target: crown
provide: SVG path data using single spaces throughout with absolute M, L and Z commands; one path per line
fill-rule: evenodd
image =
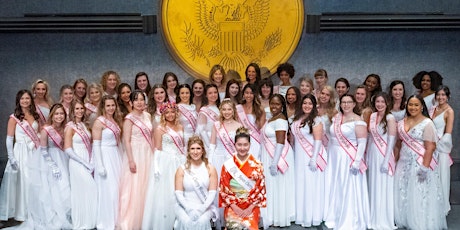
M 177 110 L 178 107 L 177 106 L 175 102 L 164 102 L 160 105 L 159 109 L 161 114 L 163 114 L 167 109 L 172 108 L 176 110 Z

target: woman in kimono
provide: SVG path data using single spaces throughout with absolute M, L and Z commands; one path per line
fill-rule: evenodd
M 246 229 L 255 230 L 259 229 L 260 208 L 266 206 L 266 201 L 265 178 L 262 163 L 249 153 L 250 147 L 250 141 L 251 137 L 247 128 L 242 127 L 237 130 L 235 137 L 235 142 L 236 154 L 225 162 L 222 168 L 219 188 L 219 207 L 225 208 L 224 214 L 227 229 Z
M 186 162 L 177 169 L 175 176 L 175 196 L 177 202 L 175 206 L 176 220 L 174 225 L 174 229 L 179 230 L 198 230 L 211 229 L 211 218 L 214 222 L 217 217 L 216 206 L 212 204 L 216 196 L 218 183 L 216 168 L 209 163 L 206 154 L 203 141 L 197 136 L 191 136 L 188 142 Z
M 441 181 L 437 164 L 436 159 L 433 155 L 436 148 L 437 135 L 435 126 L 430 118 L 423 98 L 419 95 L 413 95 L 408 98 L 406 110 L 406 117 L 398 123 L 398 129 L 399 139 L 396 146 L 401 146 L 399 153 L 396 150 L 396 160 L 399 156 L 395 172 L 395 221 L 398 227 L 403 227 L 409 229 L 424 229 L 428 230 L 443 229 L 447 229 L 444 197 L 442 193 Z

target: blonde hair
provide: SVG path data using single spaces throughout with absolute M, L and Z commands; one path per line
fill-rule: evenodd
M 203 152 L 201 158 L 202 160 L 205 164 L 208 169 L 208 161 L 207 154 L 205 148 L 204 143 L 200 137 L 196 135 L 194 135 L 189 138 L 187 148 L 187 153 L 185 165 L 185 167 L 188 171 L 190 168 L 191 162 L 190 149 L 193 144 L 199 144 L 201 147 Z
M 31 91 L 35 99 L 35 92 L 34 94 L 35 88 L 36 88 L 38 84 L 44 84 L 46 89 L 46 91 L 44 97 L 45 101 L 51 106 L 53 103 L 53 101 L 51 97 L 50 96 L 50 92 L 49 94 L 50 87 L 47 81 L 41 79 L 38 79 L 32 84 Z
M 236 111 L 236 106 L 234 102 L 228 98 L 225 98 L 221 103 L 219 107 L 219 110 L 220 114 L 219 119 L 221 123 L 224 121 L 224 118 L 221 112 L 220 111 L 222 110 L 223 106 L 228 104 L 229 105 L 232 107 L 233 111 L 233 119 L 237 120 L 238 122 L 237 109 Z
M 99 91 L 101 98 L 100 100 L 102 100 L 103 94 L 104 96 L 104 92 L 102 86 L 102 85 L 95 83 L 91 83 L 87 88 L 87 92 L 86 96 L 84 100 L 85 103 L 91 103 L 90 94 L 91 89 L 97 89 L 97 91 Z
M 321 92 L 325 89 L 329 91 L 330 97 L 328 104 L 327 102 L 327 107 L 326 112 L 330 121 L 332 121 L 333 116 L 336 114 L 336 99 L 335 90 L 332 86 L 328 85 L 326 85 L 321 89 L 320 93 Z
M 107 81 L 110 75 L 114 75 L 116 79 L 117 83 L 115 89 L 113 90 L 117 90 L 118 87 L 121 81 L 121 80 L 117 72 L 110 70 L 105 72 L 104 72 L 101 78 L 101 79 L 100 83 L 104 92 L 107 88 Z
M 119 109 L 119 106 L 116 99 L 112 96 L 110 95 L 106 95 L 102 97 L 98 107 L 97 116 L 97 117 L 105 115 L 105 109 L 106 101 L 109 100 L 113 100 L 115 104 L 115 111 L 113 115 L 113 118 L 119 127 L 122 127 L 122 115 Z

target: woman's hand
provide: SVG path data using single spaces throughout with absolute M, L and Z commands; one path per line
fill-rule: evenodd
M 129 161 L 129 166 L 131 173 L 136 173 L 137 171 L 136 163 L 133 161 Z

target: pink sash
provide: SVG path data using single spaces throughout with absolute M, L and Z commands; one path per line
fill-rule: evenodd
M 61 150 L 65 150 L 63 148 L 63 139 L 61 135 L 51 126 L 45 126 L 44 129 L 47 133 L 48 135 L 55 145 L 57 147 Z
M 240 120 L 243 125 L 251 130 L 250 134 L 252 138 L 260 144 L 261 140 L 259 139 L 261 138 L 260 135 L 261 135 L 259 130 L 258 129 L 254 124 L 250 122 L 246 114 L 242 105 L 237 105 L 236 107 L 238 115 Z
M 357 148 L 342 134 L 341 127 L 343 119 L 342 113 L 338 113 L 335 117 L 335 119 L 333 123 L 336 137 L 340 145 L 345 151 L 352 161 L 351 164 L 352 164 L 356 156 L 357 152 Z M 364 161 L 364 159 L 361 159 L 359 169 L 362 174 L 364 174 L 367 168 L 367 166 Z
M 85 107 L 89 110 L 94 113 L 96 113 L 98 109 L 97 107 L 90 103 L 85 103 Z
M 117 145 L 119 145 L 120 140 L 121 130 L 119 126 L 111 121 L 102 116 L 100 116 L 96 119 L 98 120 L 105 126 L 110 130 L 112 131 L 114 135 L 117 142 Z
M 40 140 L 35 130 L 29 125 L 28 121 L 25 120 L 21 121 L 18 119 L 12 114 L 9 116 L 14 119 L 17 123 L 24 131 L 27 136 L 31 139 L 35 146 L 35 148 L 38 148 L 40 145 Z
M 152 142 L 151 137 L 152 129 L 146 125 L 140 120 L 131 114 L 129 114 L 124 118 L 130 120 L 132 123 L 140 129 L 144 137 L 149 144 L 152 150 L 154 149 L 153 146 L 154 146 Z
M 287 140 L 286 138 L 284 142 L 285 142 L 280 159 L 280 160 L 277 165 L 280 171 L 284 174 L 287 170 L 290 167 L 285 159 L 286 155 L 287 156 L 289 149 L 290 145 Z M 266 150 L 273 159 L 274 156 L 274 151 L 276 148 L 275 146 L 266 135 L 265 132 L 262 132 L 263 134 L 264 145 Z M 268 122 L 264 125 L 266 126 L 268 123 Z
M 81 138 L 83 142 L 84 143 L 89 155 L 89 159 L 93 158 L 92 157 L 92 152 L 91 137 L 85 132 L 86 128 L 85 129 L 85 130 L 79 127 L 78 126 L 78 125 L 71 121 L 72 122 L 67 123 L 66 127 L 71 127 Z M 83 123 L 82 125 L 84 126 Z
M 174 130 L 167 126 L 165 130 L 163 127 L 159 126 L 161 130 L 162 130 L 166 133 L 165 134 L 169 135 L 172 139 L 177 148 L 179 149 L 182 155 L 186 155 L 186 153 L 184 147 L 185 147 L 184 140 L 183 136 L 182 136 Z
M 301 120 L 298 120 L 293 123 L 293 132 L 302 147 L 308 156 L 311 158 L 313 153 L 313 146 L 301 132 L 300 128 Z M 316 162 L 321 171 L 322 171 L 326 168 L 327 164 L 326 160 L 323 158 L 324 150 L 324 146 L 321 146 L 321 149 Z
M 44 126 L 43 125 L 47 122 L 45 121 L 47 120 L 40 108 L 39 105 L 34 106 L 36 107 L 36 111 L 39 115 L 40 119 L 40 125 Z
M 231 156 L 236 153 L 235 144 L 229 135 L 227 129 L 226 131 L 225 125 L 220 123 L 220 121 L 216 121 L 215 123 L 214 121 L 214 126 L 220 139 L 227 151 Z
M 376 113 L 372 113 L 370 117 L 370 121 L 369 130 L 373 138 L 375 144 L 379 150 L 383 157 L 385 157 L 386 150 L 387 148 L 387 144 L 386 142 L 380 134 L 377 129 L 378 125 L 377 117 L 377 113 L 375 112 Z M 389 175 L 394 175 L 395 165 L 395 159 L 392 151 L 391 155 L 392 154 L 389 161 Z
M 218 120 L 219 115 L 212 110 L 207 106 L 200 108 L 200 112 L 202 112 L 210 119 L 211 119 L 212 122 L 214 122 Z
M 425 151 L 425 150 L 424 146 L 417 141 L 417 140 L 412 137 L 406 132 L 404 127 L 405 125 L 405 121 L 404 119 L 399 122 L 398 123 L 398 131 L 400 139 L 410 148 L 420 156 L 417 158 L 417 162 L 421 165 L 423 165 L 423 158 Z M 433 170 L 435 169 L 438 164 L 434 156 L 432 159 L 429 167 Z
M 178 104 L 178 106 L 179 110 L 184 117 L 188 120 L 192 127 L 193 131 L 195 131 L 197 123 L 197 117 L 184 106 L 180 104 Z

